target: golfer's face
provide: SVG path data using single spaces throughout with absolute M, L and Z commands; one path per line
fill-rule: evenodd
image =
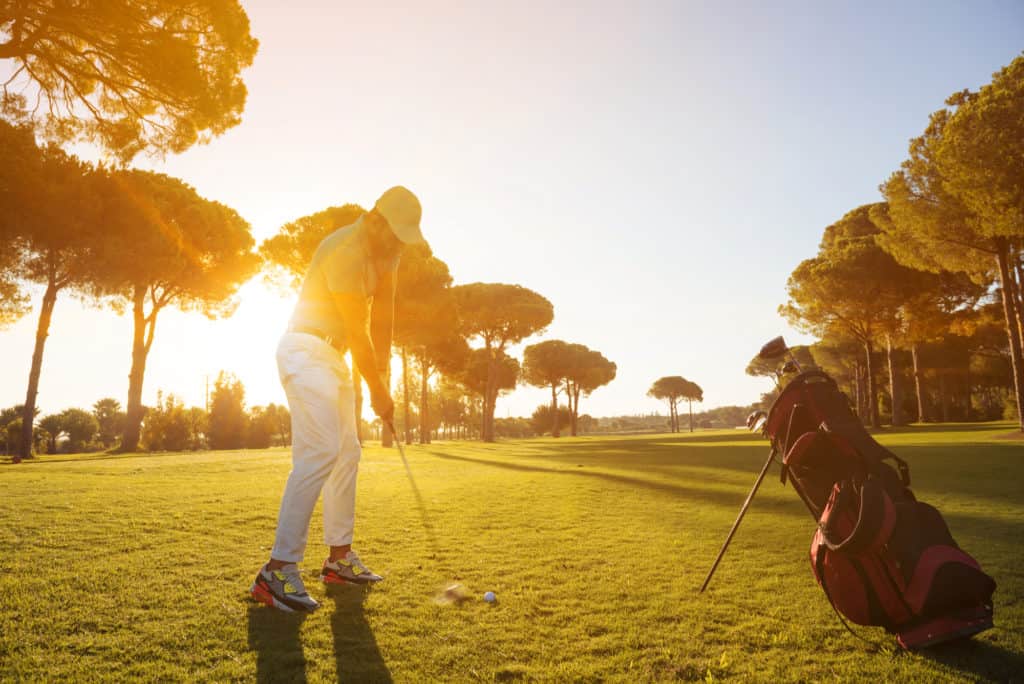
M 386 219 L 375 212 L 370 212 L 369 217 L 368 233 L 375 256 L 383 258 L 392 258 L 401 251 L 402 243 L 395 235 Z

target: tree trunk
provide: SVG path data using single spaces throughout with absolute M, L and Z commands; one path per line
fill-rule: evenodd
M 897 372 L 896 374 L 894 359 L 894 351 L 891 334 L 886 334 L 887 352 L 887 357 L 892 408 L 891 414 L 891 424 L 894 426 L 899 426 L 904 424 L 902 413 L 902 393 Z
M 488 347 L 489 357 L 487 379 L 484 400 L 484 404 L 482 408 L 481 435 L 482 442 L 494 442 L 494 434 L 493 425 L 497 391 L 496 388 L 497 382 L 495 377 L 497 369 L 496 358 L 496 351 Z
M 429 399 L 428 392 L 429 368 L 425 360 L 426 354 L 424 353 L 421 363 L 421 389 L 420 412 L 420 444 L 429 444 L 431 441 L 431 435 L 429 429 L 429 413 L 428 403 Z
M 351 373 L 354 395 L 354 400 L 355 422 L 357 439 L 361 445 L 363 443 L 362 424 L 362 411 L 363 403 L 362 380 L 361 375 L 353 359 L 351 366 Z
M 1003 292 L 1002 296 L 1004 315 L 1011 356 L 1011 365 L 1013 376 L 1018 418 L 1018 425 L 1020 430 L 1024 431 L 1024 360 L 1022 356 L 1020 328 L 1017 317 L 1015 297 L 1008 295 L 1007 289 L 1010 282 L 1008 258 L 1008 246 L 1005 238 L 998 238 L 996 242 L 997 250 L 996 259 L 1000 275 L 1000 282 Z
M 551 387 L 552 403 L 551 407 L 552 415 L 552 438 L 560 438 L 560 429 L 558 417 L 557 394 L 556 385 L 552 383 Z
M 409 377 L 408 372 L 408 358 L 407 351 L 403 346 L 401 354 L 402 362 L 404 418 L 404 440 L 407 445 L 411 445 L 413 441 L 411 430 L 410 407 Z
M 692 404 L 692 400 L 688 399 L 689 415 L 689 431 L 692 433 L 694 430 L 693 421 Z
M 918 343 L 914 342 L 911 347 L 914 380 L 917 403 L 917 422 L 921 423 L 926 420 L 926 415 L 924 407 L 923 391 L 919 363 Z
M 575 437 L 578 433 L 578 407 L 580 392 L 581 391 L 578 385 L 573 387 L 572 395 L 570 395 L 571 412 L 572 416 L 571 431 L 571 436 Z
M 1014 281 L 1015 306 L 1018 331 L 1018 337 L 1021 341 L 1022 347 L 1022 354 L 1024 354 L 1024 269 L 1021 264 L 1019 252 L 1011 247 L 1009 253 L 1009 260 L 1012 265 L 1008 269 L 1010 275 L 1010 279 Z
M 676 403 L 676 399 L 670 399 L 670 429 L 672 433 L 678 432 L 678 415 Z
M 866 362 L 868 410 L 870 416 L 871 426 L 876 429 L 881 427 L 878 408 L 877 393 L 877 387 L 873 365 L 872 354 L 873 356 L 873 344 L 870 338 L 865 342 Z
M 32 457 L 36 401 L 44 349 L 59 288 L 56 281 L 56 275 L 51 272 L 41 305 L 25 403 L 22 414 L 22 436 L 19 451 L 12 460 L 16 463 Z
M 966 409 L 965 407 L 966 419 L 968 422 L 972 420 L 973 413 L 972 406 L 972 379 L 970 370 L 971 362 L 971 355 L 969 350 L 967 356 L 967 360 L 965 368 L 965 389 Z
M 144 411 L 142 400 L 143 383 L 146 363 L 155 328 L 157 309 L 154 309 L 148 319 L 144 313 L 146 287 L 136 286 L 133 295 L 133 331 L 132 360 L 129 378 L 128 398 L 121 444 L 118 450 L 122 452 L 137 451 Z
M 854 366 L 854 403 L 857 415 L 863 423 L 864 421 L 863 401 L 862 382 L 862 376 L 861 365 L 859 359 L 855 359 Z
M 947 373 L 946 369 L 941 369 L 939 376 L 940 406 L 941 408 L 941 422 L 945 423 L 949 422 L 949 407 L 948 394 L 946 384 L 946 377 Z

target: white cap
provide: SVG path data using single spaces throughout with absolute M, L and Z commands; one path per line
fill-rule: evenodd
M 420 227 L 421 213 L 421 206 L 416 196 L 409 190 L 402 186 L 396 186 L 385 191 L 377 201 L 374 207 L 380 215 L 386 219 L 397 238 L 405 244 L 425 243 Z

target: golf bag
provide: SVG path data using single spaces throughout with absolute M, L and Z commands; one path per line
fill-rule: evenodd
M 900 645 L 908 649 L 921 648 L 992 628 L 994 580 L 982 571 L 977 561 L 958 547 L 937 509 L 916 499 L 911 490 L 908 464 L 871 438 L 832 378 L 817 369 L 796 376 L 784 389 L 769 411 L 764 429 L 776 454 L 782 455 L 782 483 L 789 481 L 818 523 L 809 551 L 813 573 L 835 610 L 853 623 L 880 626 L 895 634 Z

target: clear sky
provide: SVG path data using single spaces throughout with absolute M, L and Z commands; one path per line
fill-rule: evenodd
M 706 406 L 750 403 L 768 386 L 742 372 L 761 343 L 777 334 L 803 341 L 776 314 L 790 270 L 815 251 L 823 228 L 859 204 L 879 200 L 877 187 L 905 156 L 907 142 L 954 90 L 977 88 L 1024 49 L 1024 2 L 545 2 L 289 2 L 244 2 L 261 49 L 245 77 L 250 95 L 241 125 L 207 145 L 164 160 L 140 159 L 137 164 L 183 178 L 205 195 L 238 209 L 261 241 L 287 221 L 345 201 L 370 205 L 383 188 L 402 183 L 417 192 L 424 206 L 423 228 L 437 255 L 448 263 L 457 282 L 510 282 L 532 288 L 554 302 L 555 321 L 543 337 L 585 343 L 618 363 L 618 379 L 581 403 L 581 411 L 601 416 L 665 410 L 644 393 L 658 376 L 681 374 L 704 387 Z M 146 376 L 144 402 L 153 403 L 158 388 L 202 406 L 205 377 L 227 369 L 244 380 L 249 405 L 283 401 L 273 355 L 293 303 L 256 282 L 244 286 L 237 315 L 221 322 L 171 311 L 161 314 Z M 126 402 L 131 321 L 63 298 L 57 306 L 44 361 L 38 404 L 44 414 L 111 396 Z M 34 312 L 0 335 L 0 406 L 23 402 L 37 319 Z M 528 415 L 547 395 L 525 387 L 498 402 L 497 416 Z

